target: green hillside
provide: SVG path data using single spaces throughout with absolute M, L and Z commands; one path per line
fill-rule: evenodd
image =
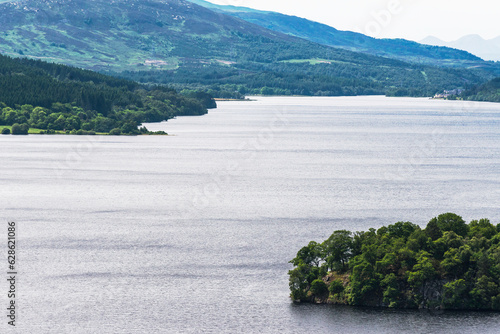
M 204 97 L 193 92 L 195 98 L 182 96 L 171 89 L 164 87 L 146 87 L 130 81 L 107 76 L 86 70 L 29 59 L 15 59 L 0 55 L 0 126 L 13 126 L 17 124 L 26 124 L 26 127 L 47 130 L 48 132 L 61 131 L 72 133 L 107 133 L 113 130 L 113 134 L 139 134 L 138 125 L 144 122 L 154 122 L 166 120 L 179 115 L 200 115 L 206 113 L 206 98 L 203 103 L 198 97 Z
M 422 64 L 465 68 L 463 67 L 478 66 L 490 67 L 494 65 L 485 62 L 476 56 L 464 51 L 451 48 L 426 45 L 402 39 L 377 39 L 359 33 L 348 31 L 341 31 L 327 25 L 302 18 L 269 11 L 261 11 L 243 7 L 217 5 L 201 0 L 189 0 L 192 2 L 266 28 L 275 31 L 289 35 L 299 37 L 314 42 L 343 49 L 396 59 L 407 62 Z
M 0 22 L 2 29 L 0 36 L 0 51 L 4 54 L 15 56 L 26 56 L 68 64 L 94 70 L 111 69 L 115 70 L 174 69 L 187 64 L 204 64 L 208 63 L 221 64 L 255 58 L 255 52 L 248 47 L 257 47 L 261 57 L 271 58 L 276 56 L 277 50 L 268 50 L 266 46 L 258 47 L 261 42 L 281 42 L 293 52 L 299 50 L 303 45 L 294 46 L 292 42 L 297 40 L 244 22 L 234 18 L 216 13 L 183 0 L 120 0 L 116 1 L 96 0 L 25 0 L 0 4 Z
M 101 71 L 146 83 L 161 84 L 172 84 L 176 87 L 207 90 L 218 97 L 237 97 L 241 94 L 322 95 L 388 94 L 395 95 L 430 96 L 444 89 L 464 88 L 486 82 L 494 77 L 488 72 L 479 68 L 471 70 L 457 69 L 441 69 L 431 66 L 411 64 L 395 60 L 329 47 L 270 30 L 227 15 L 215 12 L 184 0 L 28 0 L 0 4 L 0 53 L 13 56 L 40 59 Z
M 460 96 L 465 99 L 477 101 L 500 102 L 500 78 L 496 78 L 484 84 L 463 92 Z

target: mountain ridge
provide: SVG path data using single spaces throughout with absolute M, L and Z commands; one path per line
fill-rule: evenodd
M 485 39 L 476 34 L 470 34 L 462 37 L 456 40 L 448 42 L 433 36 L 429 36 L 420 41 L 420 43 L 432 45 L 449 47 L 464 50 L 473 54 L 474 54 L 487 61 L 500 61 L 500 36 L 489 39 Z
M 471 53 L 453 48 L 447 48 L 425 45 L 412 41 L 401 39 L 378 39 L 358 33 L 349 31 L 342 31 L 330 26 L 295 16 L 282 14 L 277 12 L 261 11 L 244 7 L 239 7 L 213 4 L 203 0 L 188 0 L 194 3 L 233 16 L 275 31 L 309 40 L 321 44 L 357 52 L 361 52 L 377 56 L 387 57 L 403 61 L 414 63 L 461 67 L 476 66 L 484 61 Z

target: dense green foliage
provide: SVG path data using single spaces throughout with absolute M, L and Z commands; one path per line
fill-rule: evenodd
M 14 135 L 28 135 L 29 125 L 26 123 L 21 124 L 15 123 L 12 125 L 11 132 Z
M 464 92 L 460 96 L 461 98 L 469 100 L 478 101 L 500 102 L 500 78 L 496 78 L 482 85 L 480 85 Z
M 218 13 L 183 0 L 120 0 L 116 1 L 94 0 L 90 6 L 86 0 L 25 0 L 0 4 L 0 46 L 5 54 L 46 59 L 114 74 L 148 84 L 172 84 L 183 89 L 203 89 L 216 97 L 239 97 L 243 94 L 286 95 L 346 95 L 377 94 L 421 96 L 432 96 L 437 92 L 481 84 L 494 77 L 481 63 L 471 69 L 452 70 L 404 62 L 322 45 L 267 29 L 224 14 Z M 110 107 L 89 91 L 89 101 L 104 110 Z M 436 52 L 435 57 L 448 57 L 447 53 Z M 466 60 L 477 61 L 468 55 L 462 55 Z
M 214 107 L 214 101 L 208 94 L 194 91 L 186 92 L 187 96 L 178 94 L 172 89 L 158 86 L 148 87 L 133 82 L 67 66 L 26 59 L 15 59 L 0 55 L 0 125 L 26 124 L 32 128 L 49 130 L 109 132 L 113 129 L 120 129 L 120 134 L 139 134 L 138 125 L 144 122 L 159 122 L 180 115 L 200 115 L 206 113 L 206 107 Z M 13 125 L 12 134 L 16 133 Z
M 230 66 L 212 65 L 197 66 L 191 65 L 172 71 L 162 71 L 109 73 L 114 75 L 144 83 L 184 85 L 205 90 L 215 97 L 223 98 L 238 97 L 242 95 L 298 95 L 321 96 L 381 95 L 398 96 L 431 96 L 447 87 L 451 89 L 462 87 L 471 87 L 476 83 L 483 82 L 488 76 L 485 72 L 460 69 L 442 69 L 428 66 L 414 65 L 391 60 L 386 64 L 380 64 L 376 58 L 367 58 L 360 63 L 346 56 L 344 61 L 340 62 L 333 60 L 302 60 L 262 63 L 244 62 Z
M 322 243 L 311 242 L 300 250 L 291 262 L 295 268 L 289 272 L 291 297 L 294 301 L 335 303 L 339 304 L 407 308 L 436 308 L 447 309 L 500 310 L 500 224 L 494 227 L 488 219 L 474 220 L 467 225 L 459 215 L 447 213 L 432 219 L 424 229 L 409 222 L 399 222 L 393 225 L 356 233 L 344 230 L 335 231 L 329 238 Z

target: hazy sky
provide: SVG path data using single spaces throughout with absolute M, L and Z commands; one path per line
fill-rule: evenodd
M 341 30 L 349 30 L 380 38 L 402 38 L 419 41 L 430 34 L 446 41 L 455 40 L 463 36 L 471 34 L 478 34 L 487 39 L 500 36 L 500 24 L 498 24 L 500 11 L 500 2 L 495 0 L 352 0 L 222 0 L 207 0 L 215 4 L 241 6 L 264 10 L 276 11 L 286 14 L 299 16 L 315 21 L 327 24 Z

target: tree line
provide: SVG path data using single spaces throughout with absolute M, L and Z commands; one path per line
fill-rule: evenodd
M 460 96 L 461 98 L 469 100 L 477 101 L 500 102 L 500 78 L 496 78 L 482 85 L 477 86 L 464 92 Z
M 388 64 L 381 64 L 370 58 L 361 63 L 347 60 L 343 62 L 299 58 L 292 61 L 268 62 L 269 63 L 241 62 L 228 66 L 213 64 L 186 64 L 175 70 L 126 71 L 121 73 L 108 73 L 110 74 L 144 83 L 189 86 L 204 90 L 219 98 L 237 97 L 243 95 L 292 95 L 325 96 L 378 95 L 399 96 L 432 96 L 444 89 L 469 88 L 490 78 L 487 73 L 481 70 L 447 69 L 418 65 L 414 65 L 393 61 Z
M 138 125 L 144 122 L 157 122 L 183 115 L 201 115 L 206 113 L 208 108 L 215 108 L 214 99 L 206 93 L 189 90 L 182 95 L 171 88 L 160 86 L 145 86 L 134 82 L 68 66 L 52 64 L 36 60 L 22 59 L 14 59 L 0 55 L 0 125 L 26 124 L 30 127 L 50 131 L 54 130 L 108 132 L 115 129 L 114 133 L 135 134 L 139 133 Z

